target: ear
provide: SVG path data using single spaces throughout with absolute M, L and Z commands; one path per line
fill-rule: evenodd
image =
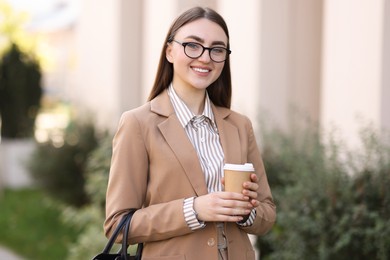
M 167 62 L 173 63 L 172 49 L 172 45 L 169 43 L 167 43 L 166 54 L 166 59 L 169 61 Z

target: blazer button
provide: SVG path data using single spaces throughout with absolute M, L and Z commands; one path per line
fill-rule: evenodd
M 215 244 L 215 239 L 214 238 L 210 238 L 210 240 L 209 238 L 207 242 L 208 246 L 213 247 Z

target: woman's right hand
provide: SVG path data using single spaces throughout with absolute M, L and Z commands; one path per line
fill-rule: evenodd
M 238 222 L 243 220 L 243 216 L 248 215 L 251 211 L 253 209 L 253 205 L 249 201 L 249 197 L 239 193 L 231 192 L 215 192 L 211 193 L 197 197 L 194 202 L 194 210 L 197 212 L 199 221 L 212 222 Z

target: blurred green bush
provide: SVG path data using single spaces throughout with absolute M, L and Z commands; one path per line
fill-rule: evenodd
M 28 163 L 28 168 L 38 185 L 50 195 L 66 204 L 80 207 L 89 202 L 89 198 L 85 190 L 85 169 L 87 160 L 90 153 L 97 147 L 98 142 L 98 138 L 94 125 L 90 122 L 83 123 L 76 121 L 72 121 L 65 131 L 62 144 L 55 143 L 52 141 L 45 143 L 39 144 L 33 153 Z
M 384 260 L 390 258 L 390 145 L 388 136 L 380 136 L 378 132 L 369 127 L 362 130 L 361 139 L 363 145 L 361 150 L 348 151 L 341 141 L 332 136 L 328 141 L 321 141 L 319 129 L 309 128 L 296 132 L 292 135 L 270 132 L 264 135 L 265 148 L 263 158 L 277 207 L 277 223 L 271 232 L 265 236 L 258 239 L 258 245 L 263 259 L 334 259 L 379 259 Z
M 68 259 L 92 259 L 93 256 L 101 252 L 107 242 L 103 232 L 103 224 L 105 217 L 105 196 L 108 182 L 108 178 L 112 151 L 112 137 L 108 135 L 106 137 L 100 140 L 98 148 L 93 151 L 87 162 L 85 171 L 86 181 L 85 189 L 87 194 L 91 200 L 91 203 L 80 209 L 69 207 L 64 211 L 63 218 L 67 225 L 72 225 L 76 228 L 83 230 L 76 241 L 69 247 Z

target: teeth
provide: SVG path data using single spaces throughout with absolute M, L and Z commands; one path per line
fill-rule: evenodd
M 210 71 L 206 69 L 197 68 L 193 68 L 194 70 L 200 72 L 205 73 Z

